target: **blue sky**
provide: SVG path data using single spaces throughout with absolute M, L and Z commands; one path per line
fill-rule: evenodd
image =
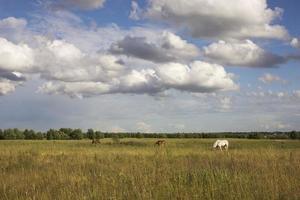
M 299 63 L 300 57 L 300 23 L 298 23 L 300 2 L 295 0 L 253 0 L 249 1 L 235 0 L 231 2 L 218 0 L 192 0 L 187 2 L 183 0 L 147 0 L 143 1 L 119 0 L 36 0 L 30 1 L 8 0 L 0 0 L 0 128 L 32 128 L 38 130 L 65 127 L 88 129 L 92 128 L 105 131 L 179 132 L 212 131 L 283 131 L 300 129 L 300 87 L 299 83 L 300 75 Z

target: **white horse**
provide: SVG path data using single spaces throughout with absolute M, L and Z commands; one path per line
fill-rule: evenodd
M 216 149 L 220 149 L 222 152 L 222 148 L 224 148 L 226 150 L 228 150 L 229 144 L 228 140 L 215 140 L 217 141 L 213 144 L 213 148 Z

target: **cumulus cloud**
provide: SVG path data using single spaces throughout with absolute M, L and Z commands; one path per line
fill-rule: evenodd
M 280 18 L 283 12 L 283 10 L 279 8 L 272 9 L 268 7 L 266 0 L 253 0 L 249 1 L 239 0 L 228 1 L 210 0 L 191 0 L 187 1 L 183 0 L 151 0 L 146 12 L 145 16 L 151 19 L 162 21 L 178 26 L 188 30 L 192 36 L 199 38 L 237 38 L 241 39 L 252 38 L 268 38 L 285 39 L 289 37 L 287 30 L 282 26 L 273 23 L 275 19 Z
M 39 88 L 39 91 L 50 94 L 63 94 L 72 97 L 88 97 L 106 94 L 126 93 L 135 94 L 157 94 L 172 89 L 183 91 L 205 93 L 237 89 L 238 86 L 234 83 L 232 74 L 226 72 L 222 66 L 199 61 L 189 62 L 198 56 L 199 51 L 195 45 L 189 43 L 178 36 L 168 31 L 149 30 L 144 28 L 138 28 L 127 31 L 118 30 L 117 28 L 116 32 L 120 32 L 119 36 L 123 35 L 124 40 L 119 40 L 110 45 L 110 52 L 103 50 L 98 51 L 82 50 L 80 43 L 73 37 L 75 43 L 70 42 L 72 39 L 65 40 L 51 39 L 44 37 L 39 37 L 39 33 L 33 34 L 32 38 L 34 45 L 30 46 L 24 42 L 12 42 L 4 38 L 0 38 L 0 62 L 1 78 L 5 80 L 5 88 L 12 88 L 8 91 L 13 91 L 19 82 L 26 80 L 21 73 L 35 74 L 48 81 Z M 145 62 L 140 62 L 141 66 L 132 66 L 123 61 L 124 55 L 142 60 L 153 61 L 152 65 L 144 66 Z M 93 31 L 83 28 L 79 32 L 91 34 L 95 36 L 98 31 Z M 66 35 L 71 34 L 70 30 L 75 30 L 73 25 Z M 129 38 L 132 42 L 126 42 Z M 136 36 L 141 34 L 141 38 Z M 110 53 L 116 53 L 112 56 Z
M 20 43 L 24 43 L 24 42 L 33 44 L 35 39 L 35 35 L 28 29 L 28 24 L 27 20 L 23 18 L 7 17 L 8 18 L 0 19 L 0 37 L 4 38 L 16 44 Z
M 0 68 L 1 70 L 25 72 L 30 70 L 34 64 L 34 53 L 33 51 L 28 45 L 24 44 L 15 44 L 5 39 L 0 37 Z
M 269 73 L 267 73 L 265 74 L 259 78 L 259 82 L 260 81 L 264 83 L 271 83 L 276 82 L 285 83 L 287 82 L 280 77 L 276 75 L 273 75 Z
M 0 79 L 6 79 L 12 81 L 25 81 L 26 79 L 21 73 L 17 72 L 11 72 L 3 70 L 0 69 Z
M 68 82 L 63 81 L 53 82 L 49 82 L 40 87 L 39 91 L 44 93 L 53 94 L 64 94 L 73 97 L 88 97 L 105 94 L 123 93 L 142 94 L 155 94 L 170 89 L 174 89 L 182 91 L 205 93 L 220 91 L 234 90 L 238 88 L 232 79 L 232 74 L 227 73 L 221 65 L 215 65 L 199 61 L 195 61 L 188 65 L 177 63 L 169 63 L 157 66 L 155 69 L 132 70 L 121 76 L 106 82 Z
M 115 77 L 117 77 L 123 72 L 125 68 L 120 59 L 112 55 L 95 53 L 86 55 L 74 46 L 70 44 L 63 41 L 54 41 L 48 43 L 47 47 L 50 47 L 39 53 L 39 58 L 36 64 L 42 67 L 41 72 L 41 76 L 46 79 L 51 80 L 59 80 L 68 82 L 89 81 L 107 81 Z M 57 42 L 61 43 L 62 47 L 58 50 L 52 49 L 52 45 Z
M 133 20 L 139 20 L 140 18 L 141 12 L 142 12 L 137 2 L 136 1 L 132 1 L 131 4 L 131 9 L 130 13 L 129 18 Z
M 158 92 L 162 88 L 157 86 L 152 82 L 153 77 L 145 71 L 139 72 L 134 70 L 130 73 L 119 78 L 108 82 L 95 82 L 91 81 L 81 82 L 66 82 L 62 81 L 54 82 L 48 82 L 43 85 L 39 88 L 39 92 L 43 93 L 52 94 L 56 94 L 67 95 L 72 98 L 77 97 L 75 98 L 91 97 L 106 94 L 124 93 L 139 94 L 149 94 Z
M 14 82 L 6 79 L 1 79 L 1 76 L 0 79 L 0 96 L 9 94 L 10 93 L 14 91 L 15 91 L 15 89 L 17 85 L 18 84 Z
M 292 47 L 299 48 L 300 48 L 300 42 L 298 38 L 293 38 L 290 43 Z
M 222 90 L 234 90 L 238 88 L 232 79 L 233 75 L 226 72 L 222 66 L 216 64 L 212 64 L 200 61 L 195 61 L 187 65 L 176 63 L 171 63 L 160 65 L 157 69 L 157 74 L 160 78 L 163 84 L 170 88 L 174 88 L 179 90 L 195 92 L 204 93 L 208 92 L 212 92 Z
M 284 57 L 268 52 L 257 45 L 250 40 L 236 41 L 227 42 L 222 40 L 215 43 L 213 43 L 203 48 L 203 55 L 210 60 L 224 65 L 238 66 L 257 67 L 274 67 L 284 63 L 288 60 Z
M 142 121 L 137 123 L 136 122 L 136 127 L 138 131 L 145 133 L 150 133 L 152 129 L 151 127 L 152 126 Z
M 120 28 L 117 24 L 113 23 L 108 24 L 104 26 L 98 26 L 94 23 L 88 24 L 84 23 L 79 17 L 74 14 L 70 12 L 64 11 L 57 11 L 51 14 L 43 15 L 37 15 L 35 20 L 40 23 L 31 24 L 33 30 L 38 33 L 42 30 L 45 34 L 51 36 L 49 37 L 53 39 L 57 38 L 57 35 L 65 41 L 73 44 L 80 49 L 85 52 L 93 53 L 98 51 L 99 52 L 105 52 L 115 43 L 122 40 L 127 36 L 136 37 L 145 37 L 148 41 L 155 42 L 160 36 L 165 29 L 157 28 L 154 27 L 136 26 L 125 29 Z
M 51 82 L 47 82 L 40 87 L 38 91 L 42 93 L 45 93 L 53 95 L 62 94 L 67 95 L 73 98 L 78 98 L 89 97 L 107 93 L 109 90 L 109 85 L 99 82 L 61 82 L 55 83 Z
M 232 105 L 232 99 L 229 97 L 223 97 L 219 99 L 219 105 L 220 111 L 225 111 L 223 112 L 228 111 L 231 109 Z
M 9 18 L 5 18 L 1 20 L 0 21 L 0 25 L 1 29 L 5 29 L 3 28 L 10 29 L 22 29 L 26 27 L 27 23 L 27 21 L 25 19 L 21 18 L 17 19 L 19 18 L 11 17 L 7 17 Z
M 168 31 L 164 31 L 163 33 L 157 36 L 157 38 L 135 37 L 127 36 L 122 40 L 112 45 L 110 51 L 115 54 L 121 54 L 160 63 L 164 62 L 187 61 L 192 59 L 198 56 L 199 52 L 198 48 L 194 45 L 189 43 L 178 36 Z
M 270 103 L 273 100 L 284 100 L 289 103 L 286 104 L 288 104 L 292 102 L 292 101 L 299 102 L 300 96 L 300 90 L 284 91 L 275 91 L 277 92 L 270 90 L 267 91 L 260 90 L 256 91 L 246 92 L 246 97 L 255 97 L 255 100 L 258 100 L 259 98 L 269 100 Z

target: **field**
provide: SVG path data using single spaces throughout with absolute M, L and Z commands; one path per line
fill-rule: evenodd
M 282 140 L 253 140 L 229 139 L 230 147 L 229 152 L 212 151 L 211 147 L 214 140 L 210 139 L 168 139 L 165 147 L 154 147 L 155 139 L 121 139 L 119 144 L 109 139 L 105 139 L 99 144 L 93 146 L 89 140 L 71 141 L 0 141 L 0 199 L 65 199 L 117 199 L 132 200 L 137 199 L 141 200 L 154 199 L 227 199 L 300 199 L 300 141 Z

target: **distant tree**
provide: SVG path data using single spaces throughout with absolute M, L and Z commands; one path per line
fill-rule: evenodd
M 139 132 L 136 134 L 136 138 L 144 138 L 144 134 L 143 134 Z
M 167 134 L 159 134 L 159 138 L 167 138 Z
M 96 139 L 103 139 L 104 137 L 104 133 L 103 133 L 100 131 L 96 131 L 94 134 Z
M 55 130 L 51 129 L 47 131 L 46 135 L 46 139 L 49 140 L 53 140 L 54 138 L 54 136 L 55 132 L 54 134 Z
M 25 129 L 23 133 L 24 135 L 24 139 L 33 140 L 37 139 L 37 136 L 34 130 L 31 130 Z
M 81 129 L 75 129 L 71 132 L 70 137 L 70 139 L 78 140 L 83 139 L 83 134 Z
M 295 139 L 300 139 L 300 132 L 298 131 L 292 131 L 286 134 L 290 137 L 288 138 Z
M 13 129 L 6 129 L 3 131 L 4 139 L 12 140 L 15 139 L 17 139 L 17 138 Z
M 95 139 L 96 137 L 95 133 L 93 129 L 88 129 L 87 134 L 87 138 L 91 139 Z
M 0 129 L 0 140 L 4 140 L 5 139 L 2 129 Z
M 47 140 L 61 140 L 70 139 L 69 135 L 68 135 L 65 133 L 57 130 L 51 129 L 47 131 L 46 136 Z
M 60 128 L 59 131 L 67 135 L 69 136 L 67 137 L 71 137 L 71 135 L 73 131 L 73 129 L 69 128 Z
M 247 138 L 250 139 L 260 139 L 264 138 L 263 134 L 259 133 L 250 133 Z
M 16 139 L 24 139 L 24 135 L 22 131 L 21 132 L 18 128 L 14 128 L 13 131 L 15 135 Z
M 45 138 L 45 134 L 41 132 L 37 132 L 35 135 L 37 136 L 35 138 L 38 140 L 43 140 Z

